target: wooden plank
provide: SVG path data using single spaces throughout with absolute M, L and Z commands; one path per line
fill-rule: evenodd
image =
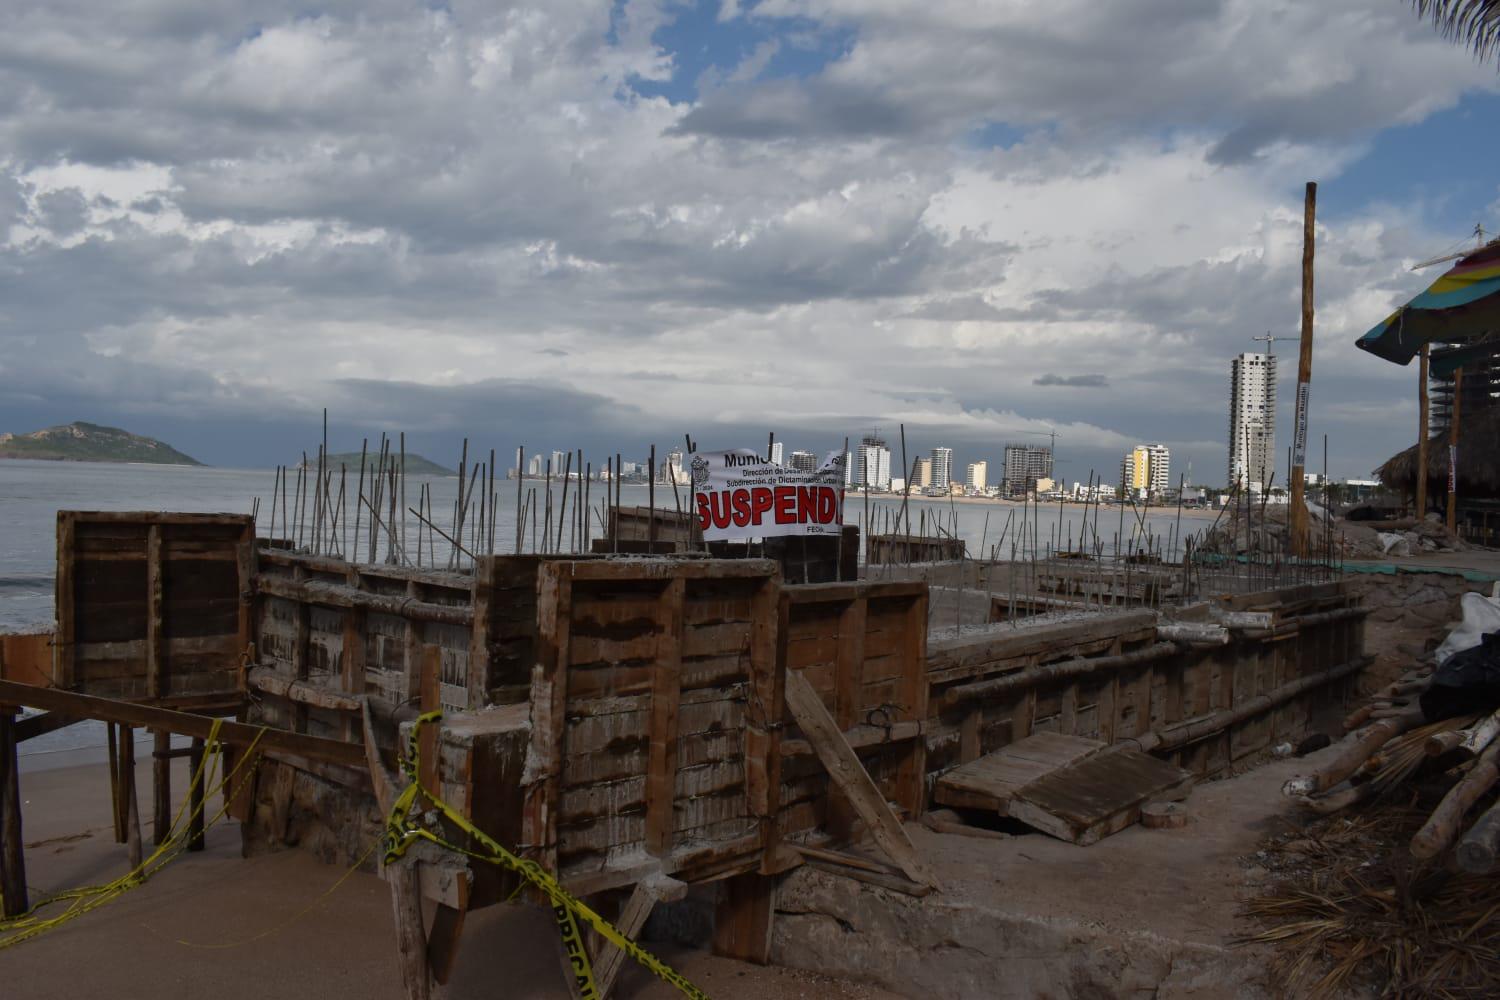
M 967 808 L 992 809 L 1005 816 L 1011 800 L 1031 783 L 1089 756 L 1106 746 L 1102 741 L 1055 733 L 1038 733 L 1012 743 L 997 751 L 948 771 L 937 780 L 934 792 L 936 801 L 945 805 Z
M 787 673 L 785 644 L 779 640 L 787 625 L 788 607 L 781 599 L 779 578 L 770 577 L 762 581 L 751 601 L 750 669 L 744 724 L 746 806 L 749 815 L 758 819 L 759 846 L 763 865 L 777 854 L 781 828 L 777 822 L 781 779 L 781 732 L 785 677 Z
M 685 582 L 681 577 L 671 580 L 659 598 L 656 656 L 652 668 L 651 715 L 649 729 L 649 746 L 646 791 L 646 850 L 660 857 L 670 852 L 675 826 L 673 805 L 677 778 L 678 719 L 680 696 L 680 657 L 683 627 L 683 605 L 685 594 Z
M 216 720 L 207 716 L 48 688 L 38 688 L 0 680 L 0 703 L 16 704 L 65 714 L 78 719 L 96 719 L 125 725 L 164 729 L 175 733 L 207 739 Z M 259 737 L 261 746 L 301 754 L 313 759 L 360 766 L 364 759 L 361 747 L 339 741 L 294 733 L 226 719 L 219 722 L 219 736 L 224 742 L 247 747 Z
M 846 794 L 856 812 L 865 823 L 878 844 L 911 879 L 937 888 L 939 883 L 934 872 L 923 862 L 899 821 L 853 750 L 843 738 L 834 720 L 813 689 L 798 672 L 786 674 L 785 687 L 786 702 L 797 722 L 815 748 L 830 777 Z
M 1008 815 L 1052 835 L 1084 846 L 1138 821 L 1142 803 L 1178 788 L 1191 780 L 1190 773 L 1132 748 L 1116 748 L 1110 752 L 1095 754 L 1069 766 L 1054 771 L 1020 789 L 1009 803 Z
M 776 878 L 756 872 L 749 872 L 724 880 L 715 916 L 713 950 L 716 955 L 763 965 L 769 962 L 775 907 Z
M 489 689 L 490 639 L 494 560 L 493 556 L 482 559 L 474 568 L 472 605 L 474 615 L 470 633 L 467 682 L 467 710 L 478 710 L 487 703 Z

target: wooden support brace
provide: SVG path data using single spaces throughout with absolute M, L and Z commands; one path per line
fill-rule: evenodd
M 208 776 L 198 774 L 202 768 L 205 754 L 205 741 L 195 737 L 191 743 L 189 758 L 189 780 L 193 782 L 190 789 L 189 812 L 189 837 L 187 849 L 192 852 L 202 851 L 205 847 L 205 795 L 204 784 Z
M 134 730 L 131 726 L 121 726 L 119 730 L 120 738 L 119 758 L 120 776 L 119 786 L 120 798 L 118 807 L 124 828 L 130 867 L 132 871 L 140 865 L 143 857 L 135 775 Z
M 640 932 L 657 902 L 674 901 L 686 897 L 687 884 L 657 873 L 636 884 L 615 926 L 630 940 L 634 940 Z M 607 1000 L 627 959 L 625 952 L 605 941 L 594 961 L 595 980 L 601 1000 Z
M 842 790 L 881 848 L 914 881 L 940 888 L 936 875 L 922 860 L 898 819 L 853 750 L 844 739 L 834 720 L 809 682 L 797 671 L 787 671 L 785 686 L 786 702 L 797 723 L 813 746 L 833 782 Z

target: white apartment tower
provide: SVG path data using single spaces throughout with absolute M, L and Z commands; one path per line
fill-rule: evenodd
M 979 491 L 987 490 L 987 460 L 973 463 L 968 463 L 966 471 L 966 486 Z
M 1269 488 L 1275 467 L 1276 357 L 1270 354 L 1244 353 L 1233 359 L 1231 371 L 1231 389 L 1229 423 L 1228 487 L 1237 483 L 1256 491 Z
M 868 436 L 862 439 L 859 451 L 859 466 L 854 484 L 858 488 L 868 488 L 883 491 L 889 490 L 891 481 L 890 464 L 890 452 L 884 440 L 874 436 Z
M 952 481 L 952 460 L 953 452 L 951 448 L 943 447 L 934 447 L 931 452 L 931 472 L 930 476 L 931 484 L 946 490 Z

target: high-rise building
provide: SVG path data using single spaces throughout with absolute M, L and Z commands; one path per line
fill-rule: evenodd
M 770 462 L 780 466 L 783 462 L 784 447 L 783 442 L 772 442 L 770 456 Z
M 790 469 L 807 472 L 815 472 L 818 467 L 818 457 L 813 453 L 799 450 L 791 452 L 789 463 Z
M 1170 453 L 1166 446 L 1159 444 L 1137 446 L 1127 453 L 1122 463 L 1121 485 L 1124 489 L 1137 496 L 1160 495 L 1170 488 Z
M 932 484 L 942 489 L 946 489 L 953 480 L 952 458 L 953 452 L 951 448 L 943 447 L 934 447 L 931 452 L 931 474 Z
M 1269 354 L 1243 353 L 1232 360 L 1229 424 L 1228 485 L 1232 487 L 1237 483 L 1257 491 L 1269 488 L 1275 465 L 1276 357 Z
M 918 488 L 926 488 L 932 486 L 932 464 L 930 458 L 919 458 L 915 460 L 914 479 L 913 485 Z
M 1027 493 L 1036 489 L 1037 479 L 1052 478 L 1053 468 L 1053 456 L 1050 446 L 1015 444 L 1007 444 L 1004 453 L 1005 460 L 1004 481 L 1006 492 L 1012 494 Z
M 569 453 L 558 450 L 554 450 L 551 454 L 551 474 L 556 477 L 561 477 L 564 471 L 565 467 L 570 467 L 571 463 L 568 460 Z
M 539 454 L 534 454 L 529 461 L 527 473 L 529 476 L 538 477 L 543 474 L 543 457 Z
M 973 463 L 969 463 L 966 468 L 966 485 L 970 488 L 980 491 L 987 489 L 987 460 Z
M 890 465 L 890 452 L 884 440 L 872 435 L 862 439 L 859 452 L 859 467 L 854 486 L 883 491 L 889 489 L 891 480 Z
M 682 450 L 674 450 L 669 453 L 666 461 L 661 465 L 658 476 L 658 482 L 669 484 L 685 485 L 691 482 L 691 477 L 684 467 L 684 458 Z
M 844 484 L 846 488 L 852 488 L 856 483 L 855 473 L 856 469 L 856 453 L 848 450 L 845 454 L 844 479 Z

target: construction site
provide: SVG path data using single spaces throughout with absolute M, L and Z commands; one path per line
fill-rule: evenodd
M 328 996 L 522 996 L 913 996 L 1269 996 L 1303 992 L 1359 943 L 1326 929 L 1307 958 L 1275 921 L 1276 851 L 1293 842 L 1304 867 L 1370 808 L 1428 811 L 1425 861 L 1396 874 L 1411 920 L 1429 929 L 1456 889 L 1495 901 L 1494 748 L 1495 718 L 1463 715 L 1428 724 L 1410 706 L 1468 592 L 1490 593 L 1500 567 L 1346 563 L 1331 521 L 1301 558 L 1247 505 L 1168 552 L 1149 533 L 1025 548 L 1019 558 L 973 558 L 947 535 L 896 534 L 705 545 L 694 520 L 673 511 L 566 499 L 541 536 L 500 555 L 491 512 L 440 528 L 422 513 L 413 539 L 393 516 L 397 478 L 352 505 L 325 475 L 311 490 L 316 516 L 272 534 L 248 515 L 58 512 L 55 630 L 4 637 L 0 682 L 0 826 L 3 865 L 0 975 L 28 996 L 155 992 L 182 978 L 234 997 L 293 968 L 329 976 Z M 111 761 L 96 786 L 29 789 L 16 764 L 16 745 L 82 719 L 107 723 Z M 1493 907 L 1460 957 L 1360 961 L 1334 986 L 1377 993 L 1402 977 L 1439 975 L 1451 995 L 1481 995 L 1495 984 Z M 94 934 L 140 960 L 83 971 L 50 993 L 44 969 L 88 950 Z M 290 878 L 294 890 L 262 898 L 258 880 Z M 136 730 L 155 734 L 150 760 L 136 760 Z M 422 534 L 448 539 L 417 566 Z M 362 506 L 372 515 L 351 531 L 343 515 Z

